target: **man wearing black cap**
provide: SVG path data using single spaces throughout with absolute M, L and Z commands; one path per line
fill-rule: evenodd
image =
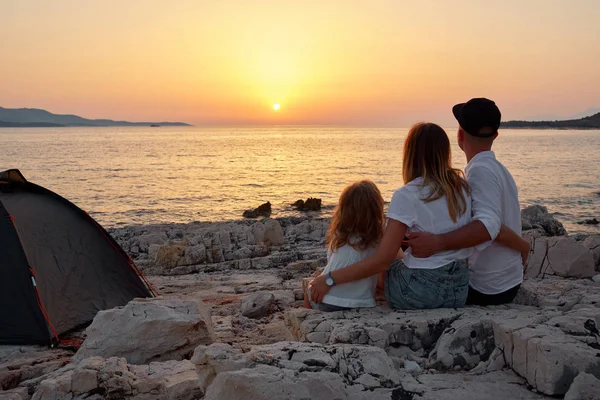
M 440 235 L 416 232 L 410 234 L 408 243 L 414 256 L 426 257 L 441 251 L 474 247 L 474 254 L 469 258 L 470 280 L 469 294 L 467 304 L 490 305 L 508 303 L 514 299 L 523 280 L 523 265 L 529 251 L 529 244 L 521 238 L 521 221 L 517 187 L 511 174 L 496 158 L 491 150 L 493 142 L 498 135 L 501 118 L 500 110 L 493 101 L 483 98 L 475 98 L 465 103 L 458 104 L 453 107 L 453 114 L 459 123 L 458 136 L 458 144 L 465 153 L 468 163 L 465 169 L 465 175 L 471 187 L 473 221 L 467 225 L 455 231 Z

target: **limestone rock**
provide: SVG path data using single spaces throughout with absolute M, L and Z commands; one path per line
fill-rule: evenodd
M 481 362 L 487 361 L 490 355 L 495 348 L 493 324 L 492 320 L 473 319 L 475 320 L 463 319 L 459 319 L 448 328 L 444 332 L 437 342 L 434 351 L 430 354 L 431 366 L 438 370 L 448 370 L 456 366 L 460 366 L 469 369 L 476 367 Z
M 577 374 L 590 369 L 598 368 L 598 361 L 594 351 L 586 344 L 574 337 L 565 334 L 561 329 L 546 325 L 538 325 L 526 326 L 519 329 L 506 328 L 502 322 L 496 322 L 495 330 L 498 328 L 497 343 L 503 350 L 508 363 L 515 372 L 527 379 L 528 383 L 544 394 L 551 395 L 561 395 L 566 393 Z
M 197 349 L 192 360 L 196 365 L 197 370 L 207 388 L 205 398 L 210 399 L 224 399 L 233 398 L 256 399 L 286 398 L 296 399 L 319 398 L 350 399 L 354 393 L 351 388 L 352 385 L 366 385 L 370 388 L 379 388 L 394 387 L 400 383 L 400 377 L 391 360 L 383 350 L 371 347 L 342 345 L 323 345 L 292 342 L 280 342 L 270 345 L 253 347 L 248 353 L 243 353 L 227 345 L 217 343 L 207 347 L 202 346 Z
M 74 361 L 80 361 L 88 357 L 97 355 L 104 357 L 121 356 L 126 358 L 128 362 L 135 364 L 143 364 L 148 362 L 173 359 L 180 360 L 200 344 L 208 344 L 213 342 L 214 334 L 210 314 L 202 301 L 193 299 L 183 300 L 154 299 L 135 299 L 123 307 L 99 312 L 86 331 L 87 338 L 74 357 Z
M 542 237 L 534 240 L 525 273 L 525 277 L 542 277 L 549 274 L 565 277 L 590 278 L 595 274 L 595 266 L 592 252 L 585 246 L 582 243 L 566 237 L 554 237 L 548 238 Z
M 152 245 L 161 245 L 168 241 L 168 236 L 164 233 L 150 233 L 139 236 L 138 241 L 139 245 L 138 246 L 139 250 L 143 252 L 148 252 L 149 247 Z
M 82 368 L 74 371 L 72 375 L 71 385 L 73 393 L 77 395 L 91 391 L 98 387 L 98 375 L 97 371 Z
M 152 362 L 148 365 L 140 366 L 135 365 L 128 368 L 135 374 L 135 381 L 134 386 L 137 392 L 142 393 L 150 393 L 154 392 L 165 393 L 161 398 L 172 400 L 192 400 L 200 398 L 203 393 L 196 372 L 194 364 L 187 360 L 179 361 Z
M 600 271 L 600 236 L 596 235 L 590 235 L 583 241 L 583 245 L 585 246 L 592 252 L 597 271 Z
M 539 205 L 534 205 L 526 208 L 521 211 L 521 216 L 523 228 L 524 231 L 537 228 L 544 232 L 545 236 L 565 236 L 567 232 L 562 224 L 552 216 L 548 212 L 546 207 Z
M 243 216 L 245 218 L 256 218 L 261 216 L 268 217 L 270 216 L 272 210 L 271 203 L 267 202 L 254 209 L 251 209 L 244 211 Z
M 224 372 L 218 375 L 208 389 L 205 396 L 205 400 L 234 400 L 242 398 L 246 400 L 267 400 L 278 399 L 295 400 L 318 399 L 349 399 L 349 394 L 340 376 L 330 372 L 296 372 L 265 365 L 260 365 L 255 368 Z
M 269 219 L 264 223 L 265 229 L 265 242 L 272 246 L 278 246 L 284 244 L 284 232 L 279 222 L 273 219 Z
M 338 343 L 361 344 L 376 346 L 382 348 L 405 346 L 415 350 L 432 348 L 444 331 L 462 314 L 478 311 L 462 311 L 450 309 L 424 310 L 397 312 L 393 312 L 379 308 L 343 311 L 334 313 L 322 313 L 311 310 L 298 309 L 286 310 L 285 315 L 286 326 L 292 337 L 297 340 L 320 343 Z
M 168 243 L 162 246 L 158 249 L 157 256 L 156 260 L 157 264 L 165 268 L 170 269 L 174 268 L 183 264 L 181 260 L 184 256 L 188 245 L 187 241 L 183 242 L 175 243 Z
M 414 374 L 419 374 L 423 371 L 421 367 L 417 362 L 409 360 L 405 360 L 404 363 L 404 367 L 407 372 Z
M 273 293 L 261 292 L 257 292 L 241 299 L 241 311 L 243 316 L 256 319 L 264 317 L 268 314 L 275 299 Z
M 564 400 L 596 400 L 600 399 L 600 379 L 589 373 L 580 372 L 574 380 L 564 398 Z
M 309 198 L 305 201 L 300 199 L 291 205 L 300 211 L 320 211 L 322 202 L 321 199 L 317 198 Z
M 188 247 L 185 250 L 184 255 L 185 261 L 180 265 L 192 265 L 199 264 L 205 261 L 206 257 L 206 249 L 203 243 Z

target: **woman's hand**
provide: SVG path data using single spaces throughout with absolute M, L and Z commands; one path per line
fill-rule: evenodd
M 524 242 L 520 251 L 521 253 L 523 268 L 524 271 L 526 271 L 527 267 L 528 260 L 530 252 L 530 246 L 528 241 L 524 240 Z
M 312 301 L 318 304 L 322 303 L 324 296 L 329 292 L 330 288 L 325 281 L 326 279 L 324 275 L 319 275 L 321 276 L 316 277 L 313 281 L 309 283 L 311 298 Z

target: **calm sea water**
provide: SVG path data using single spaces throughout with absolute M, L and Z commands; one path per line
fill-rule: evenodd
M 106 227 L 151 223 L 230 220 L 241 218 L 242 211 L 270 200 L 274 208 L 273 216 L 298 215 L 288 204 L 302 198 L 321 197 L 326 207 L 323 214 L 328 215 L 345 185 L 363 178 L 373 179 L 389 202 L 394 190 L 401 186 L 402 146 L 408 130 L 387 128 L 277 127 L 245 128 L 64 128 L 0 129 L 0 169 L 19 168 L 29 180 L 55 191 L 86 210 Z M 544 204 L 561 220 L 570 232 L 600 232 L 600 227 L 579 225 L 575 222 L 600 216 L 600 131 L 502 130 L 495 146 L 496 155 L 511 171 L 519 187 L 521 205 Z M 453 144 L 453 158 L 456 166 L 463 168 L 466 161 L 456 143 L 455 128 L 447 129 Z

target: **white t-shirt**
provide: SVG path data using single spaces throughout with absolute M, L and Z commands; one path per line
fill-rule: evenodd
M 492 151 L 487 151 L 476 154 L 468 164 L 464 170 L 472 191 L 472 204 L 473 220 L 479 220 L 485 225 L 492 240 L 477 246 L 475 252 L 469 260 L 470 278 L 470 286 L 481 293 L 491 295 L 500 293 L 515 287 L 523 281 L 523 269 L 521 256 L 519 252 L 492 241 L 497 237 L 502 223 L 520 235 L 522 227 L 517 187 L 511 174 L 496 158 Z
M 365 307 L 374 307 L 376 304 L 374 297 L 378 278 L 378 274 L 361 280 L 341 284 L 333 286 L 323 298 L 323 303 L 344 307 L 352 308 Z M 328 251 L 328 263 L 322 274 L 325 274 L 346 267 L 361 261 L 375 254 L 377 248 L 376 246 L 360 252 L 347 244 L 338 249 L 334 252 Z
M 417 178 L 396 191 L 393 196 L 387 214 L 387 218 L 399 221 L 408 226 L 408 232 L 429 232 L 435 234 L 441 234 L 456 230 L 468 224 L 471 220 L 471 199 L 467 192 L 463 191 L 466 202 L 466 212 L 457 217 L 457 222 L 453 222 L 449 213 L 446 195 L 428 203 L 422 200 L 429 194 L 430 188 L 423 185 L 423 178 Z M 407 267 L 418 269 L 435 269 L 446 265 L 454 261 L 467 259 L 472 253 L 472 248 L 441 252 L 426 258 L 418 258 L 413 256 L 410 247 L 405 253 L 403 261 Z

